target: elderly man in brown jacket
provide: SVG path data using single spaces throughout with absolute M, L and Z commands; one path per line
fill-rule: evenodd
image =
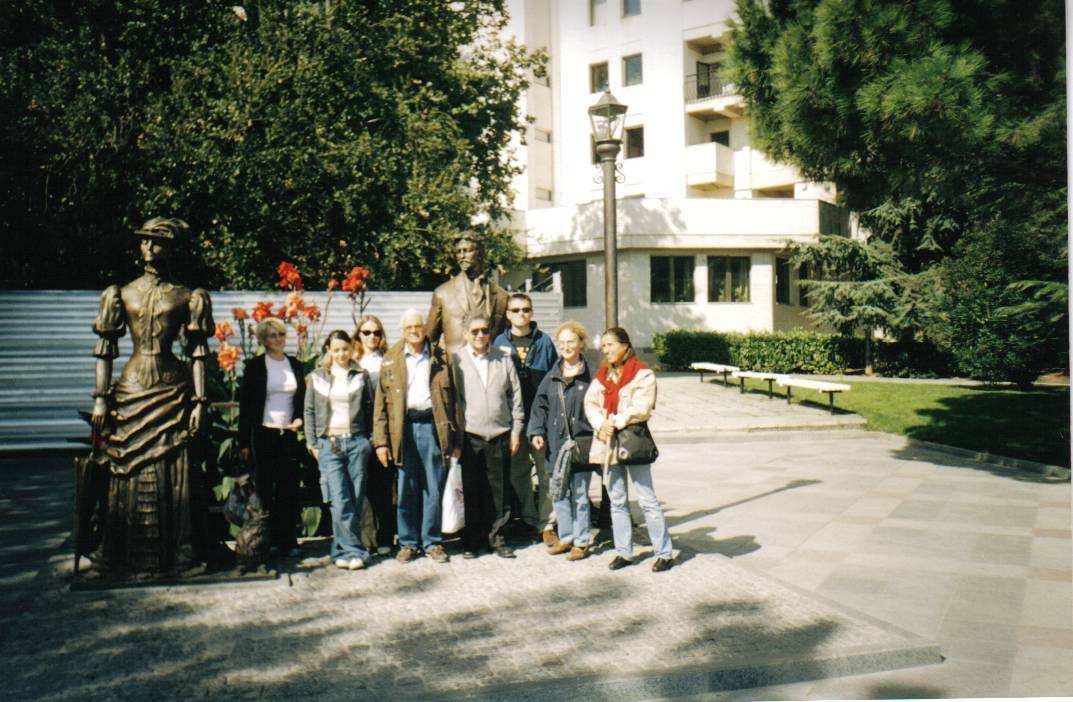
M 410 309 L 402 317 L 403 338 L 384 356 L 374 403 L 372 443 L 383 465 L 395 464 L 398 468 L 398 532 L 400 547 L 397 560 L 404 563 L 414 559 L 422 550 L 430 559 L 442 563 L 450 560 L 442 545 L 441 524 L 442 491 L 446 477 L 445 463 L 448 457 L 461 456 L 461 421 L 450 356 L 428 340 L 424 317 L 416 310 Z

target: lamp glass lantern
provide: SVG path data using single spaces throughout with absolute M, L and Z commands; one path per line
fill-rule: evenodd
M 589 108 L 588 112 L 591 124 L 593 138 L 598 143 L 608 141 L 621 141 L 622 132 L 627 106 L 618 101 L 609 91 L 605 91 L 596 103 Z

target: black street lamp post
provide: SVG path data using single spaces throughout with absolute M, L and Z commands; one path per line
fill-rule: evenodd
M 605 91 L 597 102 L 588 109 L 597 158 L 603 170 L 598 178 L 603 183 L 604 215 L 604 263 L 606 328 L 618 326 L 617 228 L 616 205 L 616 158 L 620 150 L 622 129 L 627 106 L 619 102 L 609 91 Z

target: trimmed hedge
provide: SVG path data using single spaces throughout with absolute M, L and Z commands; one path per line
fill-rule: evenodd
M 673 330 L 655 336 L 653 344 L 660 362 L 665 370 L 688 370 L 691 362 L 704 361 L 736 365 L 748 370 L 784 373 L 798 372 L 824 374 L 840 373 L 850 368 L 863 367 L 864 342 L 860 339 L 808 331 L 735 333 L 689 330 Z
M 865 363 L 864 339 L 806 331 L 734 333 L 677 329 L 654 336 L 653 345 L 663 369 L 676 371 L 689 370 L 690 362 L 701 361 L 737 365 L 747 370 L 786 373 L 838 374 L 850 369 L 862 369 Z M 873 346 L 873 363 L 877 374 L 893 377 L 926 377 L 949 376 L 952 372 L 952 364 L 949 358 L 928 342 L 877 342 Z

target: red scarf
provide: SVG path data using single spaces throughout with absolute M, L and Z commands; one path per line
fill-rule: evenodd
M 649 368 L 636 355 L 632 355 L 621 365 L 618 381 L 612 381 L 608 378 L 609 366 L 601 367 L 596 374 L 596 378 L 604 388 L 603 406 L 609 415 L 616 413 L 618 404 L 618 396 L 620 389 L 630 382 L 640 370 Z

